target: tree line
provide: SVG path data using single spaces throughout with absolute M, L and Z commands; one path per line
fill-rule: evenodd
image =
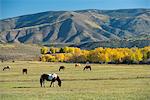
M 102 47 L 94 49 L 95 50 L 81 50 L 80 48 L 72 47 L 57 48 L 51 47 L 52 48 L 45 47 L 41 48 L 41 54 L 40 60 L 44 62 L 68 62 L 83 63 L 88 62 L 86 61 L 93 63 L 114 63 L 119 64 L 124 63 L 122 64 L 139 63 L 149 63 L 150 61 L 150 46 L 146 46 L 148 47 L 140 48 L 135 48 L 137 47 L 131 48 L 102 48 Z

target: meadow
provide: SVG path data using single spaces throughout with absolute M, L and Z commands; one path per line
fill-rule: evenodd
M 125 65 L 121 64 L 116 65 L 102 64 L 91 64 L 92 68 L 92 71 L 86 70 L 88 71 L 83 71 L 84 64 L 77 68 L 75 68 L 74 63 L 58 63 L 48 62 L 26 61 L 15 61 L 14 63 L 12 62 L 6 62 L 0 63 L 0 100 L 150 100 L 150 66 L 148 65 Z M 62 80 L 62 87 L 57 87 L 57 82 L 55 83 L 55 87 L 49 87 L 50 83 L 48 82 L 45 83 L 46 87 L 41 89 L 39 81 L 41 73 L 57 73 L 60 77 Z M 67 68 L 63 71 L 58 72 L 58 70 L 60 65 L 63 65 Z M 23 76 L 22 71 L 23 67 L 28 69 L 28 74 Z M 6 70 L 4 71 L 2 70 L 4 66 L 11 66 L 10 70 Z

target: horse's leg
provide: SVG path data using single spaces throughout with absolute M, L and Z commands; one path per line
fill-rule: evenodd
M 7 69 L 5 68 L 2 70 L 5 71 Z
M 43 81 L 42 77 L 41 79 L 40 77 L 40 84 L 42 88 Z
M 42 79 L 42 83 L 44 88 L 45 88 L 45 81 L 46 80 Z
M 83 72 L 85 69 L 84 67 Z
M 54 88 L 54 81 L 52 84 Z
M 50 88 L 53 83 L 53 81 L 51 81 Z
M 55 87 L 55 82 L 53 82 L 53 87 Z
M 43 80 L 43 85 L 45 89 L 45 80 Z

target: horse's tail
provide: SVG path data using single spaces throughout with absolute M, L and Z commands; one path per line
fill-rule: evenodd
M 43 79 L 41 75 L 40 82 L 41 87 L 42 87 Z

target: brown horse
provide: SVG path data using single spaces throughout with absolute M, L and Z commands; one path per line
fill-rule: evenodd
M 62 68 L 63 71 L 65 68 L 64 66 L 60 66 L 59 68 L 59 72 Z
M 7 69 L 11 70 L 10 69 L 10 67 L 8 66 L 6 67 L 5 68 L 4 66 L 3 71 Z
M 50 87 L 51 87 L 52 83 L 54 88 L 54 83 L 57 79 L 58 83 L 58 86 L 61 87 L 61 81 L 58 75 L 54 73 L 52 74 L 42 74 L 40 78 L 40 83 L 41 87 L 44 86 L 45 88 L 44 82 L 46 81 L 44 80 L 51 81 Z
M 27 74 L 27 69 L 22 69 L 22 73 L 25 74 L 23 73 Z
M 90 65 L 86 65 L 83 70 L 88 69 L 90 69 L 91 72 L 91 66 Z

